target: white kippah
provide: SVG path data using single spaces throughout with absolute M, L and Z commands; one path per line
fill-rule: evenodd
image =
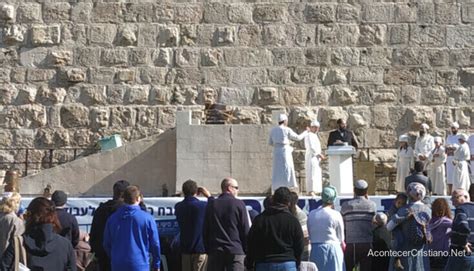
M 450 127 L 454 128 L 459 129 L 459 127 L 460 127 L 458 122 L 452 122 Z
M 315 126 L 320 127 L 320 125 L 319 121 L 315 120 L 313 120 L 310 125 L 311 127 Z
M 278 120 L 278 122 L 280 122 L 288 120 L 288 118 L 286 114 L 280 114 Z
M 428 130 L 429 129 L 429 125 L 425 123 L 422 123 L 421 126 L 422 129 Z

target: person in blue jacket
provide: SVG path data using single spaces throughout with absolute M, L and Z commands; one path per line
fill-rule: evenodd
M 160 246 L 158 230 L 156 223 L 150 214 L 142 210 L 139 205 L 141 197 L 139 189 L 135 186 L 128 186 L 124 193 L 124 199 L 125 205 L 112 214 L 107 221 L 104 236 L 103 246 L 111 261 L 112 271 L 150 271 L 150 254 L 152 258 L 151 265 L 152 271 L 159 271 L 160 267 Z

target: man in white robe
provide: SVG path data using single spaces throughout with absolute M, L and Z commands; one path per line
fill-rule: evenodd
M 309 195 L 313 196 L 317 193 L 321 193 L 322 189 L 322 173 L 320 165 L 320 161 L 325 159 L 325 157 L 321 151 L 321 144 L 317 133 L 320 127 L 320 123 L 316 120 L 311 122 L 310 126 L 310 130 L 305 138 L 305 147 L 306 151 L 305 156 L 306 182 L 306 190 Z
M 269 139 L 269 143 L 273 148 L 272 180 L 272 191 L 274 191 L 278 188 L 284 186 L 290 188 L 297 188 L 298 184 L 296 180 L 294 165 L 292 154 L 293 149 L 290 145 L 290 140 L 297 141 L 303 140 L 307 134 L 307 130 L 298 135 L 291 128 L 287 127 L 288 123 L 288 117 L 284 114 L 280 114 L 278 121 L 278 126 L 271 129 Z
M 471 184 L 470 179 L 469 173 L 468 162 L 470 158 L 470 151 L 469 146 L 467 143 L 468 138 L 466 134 L 459 134 L 459 148 L 455 151 L 454 156 L 453 164 L 455 165 L 455 169 L 453 186 L 453 190 L 460 188 L 462 188 L 469 192 L 470 184 Z
M 474 134 L 471 134 L 468 139 L 468 144 L 470 148 L 470 167 L 471 179 L 471 183 L 473 183 L 474 181 Z
M 434 137 L 435 148 L 431 152 L 429 157 L 430 169 L 428 173 L 428 177 L 429 177 L 432 183 L 432 191 L 434 195 L 446 195 L 446 187 L 445 168 L 446 156 L 445 149 L 442 145 L 442 137 Z
M 451 195 L 454 175 L 455 167 L 452 162 L 454 158 L 454 153 L 458 147 L 459 146 L 458 137 L 459 139 L 458 133 L 459 125 L 457 122 L 453 122 L 450 127 L 451 127 L 451 134 L 447 136 L 446 141 L 446 152 L 447 156 L 446 163 L 446 179 L 448 186 L 448 195 Z
M 416 160 L 417 161 L 421 161 L 425 163 L 425 166 L 430 153 L 434 148 L 434 142 L 433 137 L 429 134 L 428 133 L 429 127 L 426 123 L 422 123 L 420 128 L 419 135 L 420 135 L 416 140 L 415 144 L 414 153 Z
M 399 137 L 400 147 L 398 148 L 397 155 L 396 165 L 397 173 L 396 177 L 395 190 L 398 192 L 405 192 L 405 178 L 411 174 L 410 171 L 413 167 L 414 153 L 413 148 L 408 144 L 410 139 L 408 135 L 402 135 Z

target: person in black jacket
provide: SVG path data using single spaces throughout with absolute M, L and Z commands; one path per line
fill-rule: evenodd
M 424 186 L 426 191 L 427 191 L 427 195 L 432 192 L 432 187 L 431 180 L 426 176 L 425 176 L 423 172 L 424 168 L 424 163 L 421 161 L 416 161 L 414 165 L 414 168 L 413 173 L 405 178 L 405 191 L 406 191 L 409 185 L 414 182 L 418 182 Z
M 72 244 L 73 248 L 75 248 L 79 242 L 79 229 L 77 219 L 72 215 L 66 211 L 65 206 L 67 200 L 67 196 L 65 192 L 60 190 L 56 190 L 52 195 L 51 199 L 56 207 L 56 212 L 61 226 L 61 230 L 60 235 L 70 240 Z
M 327 146 L 340 145 L 347 143 L 352 146 L 356 148 L 358 148 L 358 144 L 356 139 L 355 136 L 352 131 L 346 129 L 346 122 L 342 119 L 338 119 L 337 121 L 338 129 L 330 132 L 328 139 L 328 143 Z
M 297 270 L 301 261 L 301 257 L 304 249 L 304 238 L 302 228 L 298 220 L 289 210 L 291 198 L 291 191 L 286 187 L 281 187 L 276 190 L 272 200 L 272 205 L 261 214 L 256 217 L 249 232 L 247 246 L 246 268 L 251 269 L 256 268 L 256 270 Z
M 61 229 L 56 213 L 55 206 L 53 202 L 43 197 L 39 197 L 32 200 L 27 209 L 24 239 L 24 244 L 27 254 L 27 266 L 33 271 L 76 271 L 76 260 L 74 251 L 70 241 L 56 233 Z
M 105 251 L 103 247 L 103 236 L 107 220 L 116 210 L 124 205 L 123 198 L 123 194 L 126 189 L 130 184 L 129 182 L 124 180 L 120 180 L 115 183 L 113 187 L 113 199 L 99 205 L 94 214 L 91 227 L 90 236 L 90 243 L 92 252 L 94 252 L 97 259 L 100 271 L 111 271 L 111 265 L 110 260 Z

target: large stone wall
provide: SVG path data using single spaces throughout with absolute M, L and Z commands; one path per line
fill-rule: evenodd
M 195 117 L 202 115 L 204 98 L 209 96 L 234 108 L 234 123 L 268 124 L 271 120 L 271 110 L 286 109 L 290 114 L 290 126 L 300 130 L 310 118 L 317 117 L 322 123 L 323 142 L 338 117 L 344 117 L 358 136 L 362 146 L 371 149 L 363 154 L 375 160 L 393 160 L 393 153 L 379 149 L 393 149 L 400 134 L 417 130 L 419 124 L 424 121 L 434 127 L 433 132 L 443 134 L 451 121 L 457 120 L 463 130 L 474 126 L 474 2 L 466 0 L 450 1 L 370 1 L 366 0 L 312 1 L 273 1 L 253 3 L 249 1 L 126 1 L 15 1 L 3 0 L 0 6 L 0 163 L 25 160 L 23 148 L 32 148 L 28 159 L 41 162 L 47 154 L 43 149 L 72 147 L 89 148 L 102 136 L 118 133 L 128 142 L 161 132 L 174 126 L 176 111 L 183 107 L 193 110 Z

